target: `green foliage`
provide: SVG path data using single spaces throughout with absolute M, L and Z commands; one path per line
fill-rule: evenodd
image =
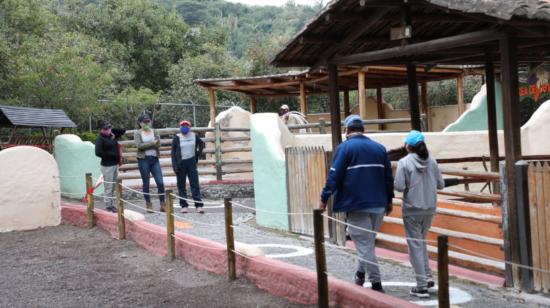
M 93 143 L 95 143 L 96 140 L 98 136 L 98 134 L 94 132 L 84 132 L 76 134 L 81 138 L 82 141 L 89 141 Z

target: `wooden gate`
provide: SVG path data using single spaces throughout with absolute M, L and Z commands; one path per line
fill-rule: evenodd
M 532 256 L 533 267 L 550 271 L 550 175 L 550 161 L 530 161 L 528 168 L 529 213 L 530 221 Z M 533 271 L 534 290 L 539 291 L 550 292 L 550 274 L 539 272 L 541 271 Z
M 328 155 L 322 147 L 289 147 L 285 148 L 287 183 L 288 207 L 288 213 L 312 213 L 313 209 L 317 207 L 320 199 L 320 194 L 325 182 L 329 162 L 327 162 Z M 289 217 L 289 228 L 291 232 L 308 235 L 313 235 L 313 220 L 312 215 L 295 215 L 291 214 Z M 329 236 L 326 219 L 325 220 L 325 235 Z

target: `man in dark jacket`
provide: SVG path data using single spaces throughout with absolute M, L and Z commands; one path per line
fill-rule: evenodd
M 193 199 L 197 212 L 202 214 L 204 213 L 200 190 L 197 163 L 199 158 L 202 154 L 205 144 L 198 135 L 190 131 L 191 127 L 191 123 L 185 120 L 180 122 L 180 133 L 176 134 L 173 139 L 171 151 L 172 167 L 176 174 L 178 191 L 180 197 L 187 198 L 186 185 L 186 178 L 188 177 Z M 181 213 L 188 213 L 188 204 L 186 200 L 180 199 Z
M 114 182 L 116 182 L 118 173 L 117 166 L 120 160 L 120 154 L 118 142 L 115 137 L 112 131 L 112 127 L 110 123 L 106 121 L 100 121 L 100 133 L 95 142 L 95 155 L 101 158 L 101 170 L 104 180 L 104 201 L 106 206 L 106 210 L 113 212 L 117 212 L 114 206 L 114 194 L 115 186 Z
M 333 194 L 333 212 L 345 212 L 347 217 L 348 231 L 355 246 L 359 257 L 357 271 L 355 277 L 355 283 L 362 286 L 365 281 L 365 272 L 367 272 L 373 290 L 383 292 L 380 273 L 375 253 L 375 233 L 382 224 L 384 213 L 388 214 L 392 211 L 393 187 L 392 168 L 384 146 L 363 135 L 364 129 L 362 119 L 356 115 L 350 115 L 345 119 L 346 133 L 347 140 L 338 146 L 335 151 L 331 167 L 324 187 L 321 194 L 320 208 L 325 209 L 329 197 Z

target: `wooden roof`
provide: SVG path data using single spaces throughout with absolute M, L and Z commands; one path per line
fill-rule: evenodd
M 272 60 L 272 64 L 281 67 L 319 67 L 329 62 L 341 65 L 399 65 L 411 62 L 424 65 L 443 64 L 483 64 L 486 51 L 495 52 L 495 62 L 499 62 L 498 39 L 510 31 L 517 38 L 519 63 L 532 63 L 550 60 L 550 0 L 410 0 L 406 1 L 400 0 L 333 0 L 288 43 Z M 411 38 L 391 40 L 391 29 L 409 24 L 411 31 Z
M 63 110 L 57 109 L 45 109 L 22 107 L 0 105 L 0 127 L 22 126 L 31 127 L 44 127 L 67 128 L 73 128 L 77 125 L 67 116 Z
M 315 71 L 295 71 L 282 74 L 248 77 L 240 77 L 213 79 L 198 79 L 193 82 L 203 87 L 216 90 L 232 91 L 254 96 L 300 96 L 300 84 L 304 83 L 306 95 L 328 93 L 328 72 L 323 68 Z M 358 86 L 358 73 L 361 69 L 366 72 L 366 88 L 373 88 L 382 87 L 384 88 L 407 85 L 407 75 L 406 68 L 394 66 L 370 66 L 368 67 L 340 67 L 338 76 L 340 90 L 356 90 Z M 417 77 L 420 82 L 442 80 L 456 78 L 465 73 L 465 70 L 455 67 L 417 67 Z

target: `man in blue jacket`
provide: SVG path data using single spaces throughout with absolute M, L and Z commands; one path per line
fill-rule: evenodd
M 380 227 L 385 213 L 389 214 L 392 210 L 393 188 L 393 180 L 391 164 L 384 146 L 364 136 L 364 126 L 361 118 L 356 115 L 350 115 L 345 119 L 346 135 L 346 140 L 336 148 L 330 170 L 324 187 L 321 194 L 320 208 L 325 209 L 329 197 L 333 195 L 332 212 L 346 212 L 349 233 L 354 243 L 359 257 L 357 271 L 355 277 L 355 283 L 362 286 L 365 281 L 365 273 L 367 273 L 373 290 L 383 292 L 380 273 L 375 252 L 375 241 L 376 233 Z

